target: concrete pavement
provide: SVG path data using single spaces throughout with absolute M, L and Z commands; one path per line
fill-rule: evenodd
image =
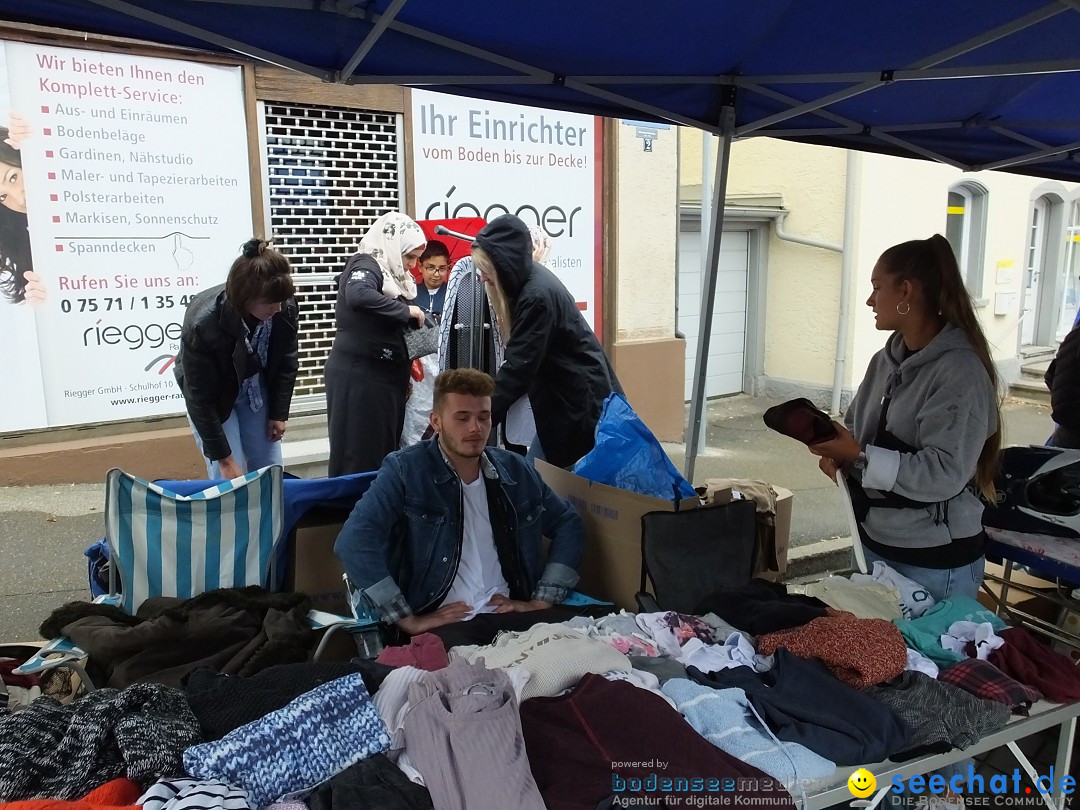
M 103 485 L 94 484 L 0 488 L 0 642 L 37 639 L 37 626 L 53 609 L 69 601 L 89 599 L 84 547 L 103 536 Z M 709 403 L 707 449 L 698 459 L 695 479 L 698 484 L 711 477 L 760 478 L 794 491 L 792 530 L 793 573 L 797 575 L 843 566 L 850 545 L 846 521 L 836 487 L 818 471 L 815 458 L 799 444 L 765 428 L 760 415 L 777 401 L 737 395 Z M 1004 405 L 1007 444 L 1043 443 L 1053 427 L 1046 405 L 1010 399 Z M 288 469 L 306 476 L 325 475 L 326 437 L 300 433 L 285 446 Z M 684 448 L 681 444 L 664 445 L 675 464 L 681 469 Z

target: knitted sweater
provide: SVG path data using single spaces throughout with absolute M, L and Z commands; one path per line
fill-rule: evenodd
M 353 674 L 321 685 L 261 719 L 235 729 L 220 740 L 191 747 L 183 754 L 184 768 L 198 779 L 219 780 L 244 788 L 255 806 L 261 807 L 286 794 L 312 788 L 366 757 L 387 750 L 390 741 L 386 728 L 380 719 L 359 674 Z
M 200 740 L 198 723 L 182 693 L 157 684 L 136 684 L 122 691 L 102 688 L 66 706 L 49 697 L 40 697 L 19 713 L 0 719 L 0 800 L 5 802 L 42 796 L 68 800 L 79 798 L 108 781 L 122 776 L 146 785 L 163 776 L 181 776 L 184 770 L 180 755 L 184 748 Z

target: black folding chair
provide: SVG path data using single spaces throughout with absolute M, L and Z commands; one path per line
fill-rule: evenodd
M 642 567 L 641 586 L 636 598 L 640 612 L 672 611 L 691 614 L 703 598 L 726 586 L 747 584 L 752 577 L 756 530 L 754 501 L 736 500 L 728 504 L 671 512 L 651 512 L 642 516 Z M 647 580 L 651 581 L 656 596 L 647 591 Z

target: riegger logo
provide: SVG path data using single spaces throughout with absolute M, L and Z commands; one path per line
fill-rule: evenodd
M 176 360 L 176 356 L 171 354 L 163 354 L 157 356 L 144 367 L 144 371 L 150 371 L 155 365 L 160 364 L 160 368 L 158 368 L 157 373 L 159 376 L 165 374 L 166 371 L 172 367 Z
M 166 343 L 179 341 L 182 327 L 180 323 L 172 322 L 166 324 L 150 323 L 145 325 L 133 323 L 121 326 L 115 325 L 102 326 L 102 321 L 98 320 L 94 325 L 85 329 L 82 337 L 84 346 L 125 345 L 128 349 L 133 351 L 144 347 L 157 349 L 164 347 Z

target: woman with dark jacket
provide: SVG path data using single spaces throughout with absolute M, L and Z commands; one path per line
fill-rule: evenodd
M 573 464 L 594 447 L 594 431 L 607 395 L 623 391 L 601 346 L 568 291 L 551 271 L 534 261 L 532 241 L 528 227 L 517 216 L 503 215 L 493 220 L 478 233 L 471 252 L 485 282 L 496 314 L 508 336 L 503 363 L 496 375 L 496 389 L 492 404 L 492 424 L 503 423 L 510 406 L 522 396 L 528 395 L 536 425 L 537 441 L 530 449 L 530 455 L 564 468 Z
M 427 242 L 420 226 L 403 214 L 392 211 L 376 219 L 361 241 L 358 253 L 351 257 L 337 280 L 336 335 L 325 369 L 325 378 L 330 451 L 328 473 L 333 476 L 378 470 L 385 456 L 398 449 L 403 428 L 411 365 L 403 335 L 411 319 L 419 326 L 424 323 L 424 311 L 408 302 L 416 297 L 416 284 L 409 270 L 415 266 Z
M 298 366 L 298 310 L 288 260 L 261 240 L 253 239 L 242 246 L 242 255 L 234 261 L 225 283 L 196 294 L 186 310 L 174 373 L 184 399 L 197 444 L 205 457 L 210 479 L 231 479 L 262 467 L 282 464 L 280 441 L 286 428 Z
M 1048 444 L 1055 447 L 1080 449 L 1080 326 L 1074 326 L 1062 342 L 1054 359 L 1050 364 L 1045 374 L 1044 379 L 1050 391 L 1051 396 L 1052 416 L 1056 426 Z

